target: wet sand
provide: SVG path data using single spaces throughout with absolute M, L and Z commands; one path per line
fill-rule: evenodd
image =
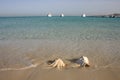
M 41 69 L 39 65 L 38 67 L 30 69 L 24 70 L 22 70 L 18 71 L 20 70 L 3 71 L 0 72 L 0 80 L 118 80 L 120 79 L 119 72 L 120 74 L 120 70 L 119 68 L 117 69 L 118 68 L 114 69 L 110 68 L 95 70 L 89 70 L 86 68 L 82 69 L 76 68 L 78 69 L 65 69 L 60 71 L 55 69 Z
M 20 40 L 22 41 L 0 41 L 0 80 L 120 80 L 120 48 L 119 44 L 120 45 L 119 41 L 108 41 L 104 42 L 98 41 L 94 42 L 90 41 L 83 42 L 81 41 L 80 45 L 75 44 L 75 43 L 58 41 L 54 42 L 53 41 L 49 42 L 45 41 L 24 41 Z M 75 64 L 73 61 L 73 60 L 78 59 L 78 58 L 83 55 L 84 55 L 88 57 L 90 61 L 91 66 L 86 68 L 71 67 Z M 55 68 L 49 68 L 48 65 L 50 64 L 46 63 L 50 60 L 53 60 L 58 57 L 63 59 L 63 60 L 67 65 L 67 67 L 62 69 L 63 70 L 59 70 Z M 80 49 L 80 50 L 77 49 L 81 48 Z

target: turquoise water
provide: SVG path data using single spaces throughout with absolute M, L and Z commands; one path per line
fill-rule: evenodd
M 103 68 L 106 67 L 116 67 L 120 68 L 120 18 L 110 18 L 90 17 L 85 17 L 85 18 L 77 16 L 75 17 L 68 17 L 64 16 L 66 17 L 0 17 L 0 69 L 5 68 L 11 68 L 27 66 L 31 66 L 34 62 L 36 59 L 38 63 L 35 63 L 40 65 L 39 60 L 44 62 L 43 63 L 51 58 L 51 59 L 55 59 L 56 57 L 60 57 L 66 59 L 64 60 L 75 58 L 77 58 L 83 55 L 89 57 L 90 61 L 94 67 L 99 66 Z
M 104 18 L 88 17 L 84 18 L 80 17 L 62 17 L 64 18 L 58 17 L 50 17 L 52 18 L 46 17 L 11 17 L 7 18 L 7 17 L 5 18 L 0 18 L 0 40 L 4 40 L 5 39 L 9 40 L 10 39 L 53 39 L 54 40 L 58 39 L 62 40 L 66 39 L 77 40 L 82 39 L 93 40 L 97 40 L 97 39 L 101 40 L 101 39 L 105 40 L 112 39 L 110 40 L 115 40 L 120 39 L 120 18 Z

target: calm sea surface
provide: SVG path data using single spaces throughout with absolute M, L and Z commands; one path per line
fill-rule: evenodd
M 89 40 L 116 40 L 120 39 L 120 18 L 104 18 L 88 17 L 84 18 L 80 17 L 66 17 L 60 18 L 62 17 L 54 17 L 48 18 L 50 17 L 11 17 L 7 18 L 7 17 L 5 18 L 0 18 L 0 40 L 7 40 L 24 39 L 22 40 L 29 39 L 43 39 L 64 40 L 68 39 L 75 40 L 84 40 L 82 39 Z
M 82 55 L 88 56 L 94 66 L 112 66 L 115 64 L 119 64 L 120 62 L 120 18 L 109 18 L 91 17 L 87 17 L 83 18 L 83 17 L 75 16 L 77 17 L 27 17 L 0 17 L 0 64 L 0 68 L 8 68 L 16 66 L 23 66 L 27 65 L 27 66 L 32 64 L 31 60 L 35 59 L 44 59 L 44 57 L 43 58 L 39 55 L 43 54 L 50 55 L 45 57 L 53 57 L 66 55 L 63 57 L 66 58 L 79 57 Z M 52 55 L 54 54 L 55 56 Z

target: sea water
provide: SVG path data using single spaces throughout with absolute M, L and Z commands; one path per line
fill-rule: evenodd
M 77 58 L 83 55 L 87 56 L 91 61 L 92 64 L 96 66 L 104 66 L 102 67 L 109 66 L 113 66 L 118 63 L 120 68 L 120 23 L 120 18 L 111 18 L 91 17 L 85 17 L 85 18 L 77 16 L 54 17 L 53 17 L 38 16 L 34 17 L 0 17 L 0 64 L 0 68 L 8 68 L 21 66 L 28 66 L 32 64 L 32 60 L 35 59 L 39 59 L 44 61 L 44 59 L 46 56 L 49 60 L 49 57 L 54 56 L 55 57 L 70 58 L 78 57 Z M 42 59 L 40 58 L 42 54 L 46 54 L 45 55 Z
M 120 18 L 105 18 L 87 17 L 86 18 L 80 17 L 63 17 L 65 18 L 57 17 L 51 17 L 53 18 L 45 17 L 8 17 L 4 18 L 0 18 L 0 40 L 7 40 L 14 39 L 12 40 L 21 39 L 51 39 L 56 40 L 54 39 L 62 40 L 60 39 L 64 40 L 68 39 L 75 40 L 84 40 L 82 39 L 89 40 L 116 40 L 120 39 L 120 22 Z

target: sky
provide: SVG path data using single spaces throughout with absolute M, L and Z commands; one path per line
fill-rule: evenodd
M 71 16 L 69 15 L 74 16 L 78 16 L 84 13 L 87 15 L 101 15 L 105 14 L 120 13 L 120 0 L 0 0 L 0 16 L 44 16 L 48 14 L 49 13 L 53 14 L 51 15 L 57 15 L 55 16 L 62 14 L 60 13 L 64 13 L 66 15 Z

